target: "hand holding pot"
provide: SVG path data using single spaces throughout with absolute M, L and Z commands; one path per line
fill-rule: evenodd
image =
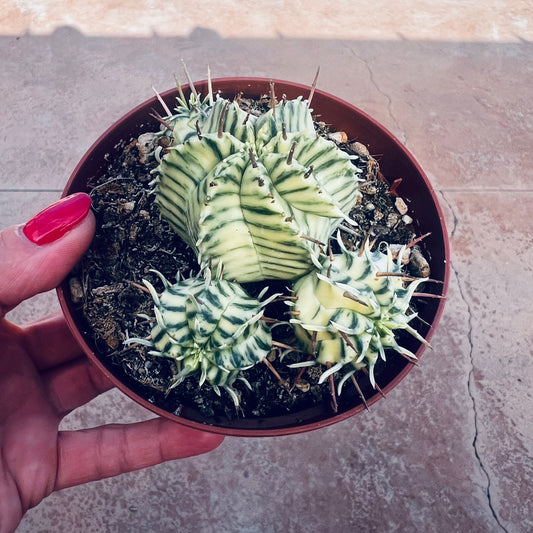
M 19 303 L 33 295 L 54 288 L 66 275 L 90 244 L 94 230 L 94 218 L 90 210 L 90 198 L 84 194 L 76 194 L 62 200 L 38 214 L 25 225 L 8 228 L 0 233 L 0 443 L 1 450 L 0 475 L 0 533 L 14 530 L 26 510 L 36 505 L 52 491 L 142 468 L 173 459 L 197 455 L 215 449 L 222 440 L 221 436 L 198 431 L 158 418 L 130 425 L 111 425 L 76 431 L 59 431 L 60 420 L 70 412 L 112 387 L 110 383 L 83 355 L 72 337 L 62 316 L 58 314 L 19 328 L 6 320 L 4 315 Z

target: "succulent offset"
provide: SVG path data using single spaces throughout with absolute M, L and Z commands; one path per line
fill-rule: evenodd
M 208 383 L 218 392 L 219 387 L 226 389 L 238 405 L 238 400 L 231 386 L 239 376 L 240 372 L 263 360 L 270 351 L 272 342 L 270 328 L 261 320 L 264 308 L 277 294 L 261 302 L 264 292 L 257 298 L 250 297 L 239 284 L 219 278 L 211 279 L 210 271 L 206 271 L 203 277 L 183 279 L 172 285 L 159 273 L 165 289 L 159 295 L 151 283 L 144 281 L 150 292 L 154 301 L 155 322 L 149 340 L 131 338 L 129 342 L 147 344 L 151 349 L 150 354 L 173 359 L 176 363 L 177 370 L 170 388 L 177 386 L 189 376 L 199 375 L 199 384 Z
M 157 172 L 156 194 L 161 213 L 174 229 L 197 253 L 201 266 L 223 264 L 225 277 L 242 283 L 270 279 L 296 279 L 318 265 L 321 248 L 341 221 L 346 220 L 358 194 L 357 167 L 352 164 L 349 155 L 339 149 L 333 142 L 317 136 L 307 102 L 301 99 L 281 102 L 260 117 L 249 115 L 235 103 L 218 97 L 212 106 L 204 102 L 187 110 L 181 106 L 176 115 L 167 119 L 172 128 L 173 143 L 161 160 Z
M 407 314 L 411 298 L 422 279 L 412 280 L 406 288 L 401 268 L 402 248 L 395 259 L 388 245 L 385 252 L 371 251 L 368 244 L 363 244 L 359 252 L 348 251 L 338 238 L 342 253 L 324 258 L 322 269 L 312 272 L 296 281 L 293 288 L 296 300 L 292 308 L 295 316 L 292 320 L 297 335 L 305 344 L 309 352 L 315 354 L 315 362 L 331 367 L 321 375 L 321 381 L 349 364 L 351 369 L 343 378 L 348 379 L 357 369 L 367 368 L 371 383 L 375 386 L 374 367 L 379 358 L 385 360 L 385 349 L 391 349 L 412 359 L 416 359 L 416 355 L 399 345 L 394 336 L 395 330 L 404 329 L 422 342 L 426 342 L 409 323 L 417 314 Z

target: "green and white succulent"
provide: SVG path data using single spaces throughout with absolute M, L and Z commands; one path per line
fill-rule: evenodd
M 374 251 L 365 242 L 357 253 L 346 249 L 338 235 L 340 253 L 325 255 L 331 237 L 342 221 L 352 222 L 348 217 L 358 198 L 359 168 L 351 161 L 357 157 L 340 150 L 336 144 L 316 134 L 309 102 L 300 98 L 280 101 L 258 117 L 242 110 L 237 103 L 211 94 L 203 99 L 193 87 L 188 102 L 181 91 L 175 113 L 160 119 L 170 144 L 159 158 L 155 183 L 156 200 L 162 214 L 179 236 L 195 250 L 203 275 L 171 284 L 159 273 L 165 289 L 159 295 L 150 282 L 144 281 L 154 301 L 154 323 L 149 339 L 128 339 L 149 346 L 151 355 L 174 359 L 176 371 L 170 388 L 177 386 L 190 376 L 198 376 L 200 387 L 205 381 L 215 389 L 226 388 L 237 407 L 240 399 L 232 385 L 238 378 L 247 383 L 241 372 L 264 360 L 271 350 L 272 338 L 268 321 L 262 320 L 265 306 L 279 294 L 262 301 L 265 291 L 253 299 L 239 284 L 274 279 L 294 281 L 291 324 L 310 359 L 289 366 L 325 365 L 320 382 L 343 369 L 337 391 L 357 370 L 365 369 L 375 388 L 374 366 L 389 348 L 414 361 L 415 354 L 397 344 L 395 331 L 406 330 L 423 344 L 427 341 L 409 324 L 416 314 L 409 312 L 410 301 L 421 279 L 406 279 L 401 267 L 402 249 L 395 254 L 388 245 Z M 218 273 L 212 280 L 211 269 Z
M 320 378 L 321 382 L 347 365 L 350 369 L 339 383 L 339 392 L 346 380 L 359 369 L 367 368 L 371 383 L 375 387 L 374 368 L 379 358 L 385 360 L 385 349 L 391 349 L 413 360 L 417 359 L 415 354 L 398 344 L 395 338 L 395 330 L 404 329 L 421 342 L 426 342 L 410 324 L 416 313 L 408 314 L 409 305 L 414 292 L 423 279 L 407 279 L 411 282 L 406 286 L 405 274 L 401 271 L 401 258 L 405 249 L 400 250 L 395 260 L 390 248 L 385 244 L 385 252 L 371 250 L 368 244 L 363 244 L 359 252 L 348 251 L 342 244 L 342 240 L 338 238 L 342 253 L 324 257 L 322 268 L 312 272 L 296 281 L 293 288 L 296 301 L 291 303 L 295 318 L 290 321 L 294 324 L 296 333 L 310 353 L 314 354 L 314 361 L 293 365 L 304 366 L 320 363 L 329 367 Z
M 211 279 L 210 271 L 206 270 L 203 277 L 188 278 L 171 285 L 161 274 L 157 273 L 165 286 L 160 295 L 149 281 L 143 280 L 154 301 L 155 320 L 149 339 L 131 338 L 128 342 L 148 345 L 152 356 L 169 358 L 175 361 L 177 370 L 170 389 L 180 384 L 189 376 L 199 375 L 199 386 L 206 382 L 219 392 L 219 387 L 226 388 L 238 406 L 238 398 L 231 386 L 237 379 L 243 379 L 240 372 L 262 361 L 271 350 L 272 340 L 270 328 L 262 319 L 265 306 L 279 295 L 273 295 L 262 301 L 266 289 L 256 298 L 250 297 L 239 284 L 221 278 L 219 273 L 215 279 Z
M 305 100 L 282 101 L 259 117 L 248 114 L 237 103 L 218 97 L 212 105 L 195 95 L 196 108 L 190 101 L 188 110 L 180 105 L 178 115 L 165 119 L 173 131 L 173 143 L 162 158 L 157 169 L 156 196 L 162 215 L 179 235 L 196 251 L 201 266 L 223 264 L 225 277 L 242 283 L 270 279 L 296 279 L 318 265 L 321 249 L 340 222 L 346 219 L 358 196 L 358 169 L 351 161 L 351 157 L 330 141 L 318 136 L 314 128 L 311 112 Z

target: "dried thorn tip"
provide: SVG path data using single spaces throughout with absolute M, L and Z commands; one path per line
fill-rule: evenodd
M 352 375 L 351 378 L 352 382 L 357 390 L 358 394 L 362 401 L 364 405 L 366 410 L 368 410 L 369 409 L 365 396 L 364 396 L 360 387 L 354 375 Z
M 394 180 L 389 189 L 389 193 L 395 196 L 398 196 L 397 190 L 403 180 L 402 178 L 399 178 Z
M 292 144 L 286 161 L 287 165 L 291 165 L 292 163 L 294 153 L 297 143 L 297 141 L 294 141 Z
M 430 235 L 431 235 L 431 232 L 429 232 L 417 238 L 412 241 L 407 245 L 406 244 L 406 248 L 410 248 L 414 246 L 416 244 Z
M 160 123 L 166 127 L 169 131 L 173 132 L 173 127 L 167 122 L 154 110 L 154 113 L 150 113 L 149 115 L 154 118 Z
M 257 161 L 254 153 L 252 149 L 253 148 L 249 148 L 249 152 L 248 150 L 249 155 L 253 168 L 258 168 Z
M 278 380 L 283 388 L 287 390 L 289 390 L 289 386 L 286 381 L 282 378 L 275 368 L 272 365 L 266 356 L 262 361 L 264 362 L 264 363 L 273 374 Z
M 320 65 L 317 69 L 312 85 L 312 86 L 308 100 L 308 109 L 311 105 L 311 104 L 315 91 L 319 74 L 320 70 Z
M 218 126 L 218 138 L 222 138 L 223 134 L 223 130 L 224 122 L 227 111 L 227 109 L 229 105 L 229 101 L 227 101 L 224 106 L 221 113 Z

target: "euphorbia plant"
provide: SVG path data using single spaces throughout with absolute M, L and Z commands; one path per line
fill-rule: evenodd
M 395 258 L 390 248 L 385 244 L 385 251 L 372 250 L 365 241 L 358 251 L 348 251 L 338 237 L 341 253 L 324 257 L 322 267 L 297 280 L 294 286 L 295 302 L 291 303 L 295 317 L 291 321 L 295 326 L 297 336 L 303 341 L 309 352 L 314 355 L 314 360 L 293 366 L 310 366 L 317 363 L 330 367 L 321 375 L 320 382 L 347 365 L 348 369 L 339 383 L 339 394 L 345 381 L 360 369 L 367 369 L 371 383 L 375 387 L 374 367 L 379 358 L 386 361 L 385 350 L 391 349 L 411 360 L 415 360 L 417 355 L 399 345 L 395 337 L 395 330 L 405 330 L 422 342 L 426 342 L 409 323 L 416 317 L 416 313 L 409 313 L 410 302 L 414 292 L 423 279 L 408 278 L 401 270 L 401 260 L 405 248 L 400 249 Z
M 335 143 L 316 135 L 308 102 L 301 99 L 289 101 L 283 100 L 258 118 L 240 109 L 236 101 L 230 102 L 220 97 L 211 105 L 203 104 L 196 116 L 192 132 L 190 120 L 182 124 L 183 102 L 176 115 L 164 119 L 172 129 L 173 139 L 157 170 L 156 196 L 162 214 L 181 237 L 196 250 L 201 265 L 223 263 L 224 276 L 242 283 L 270 279 L 294 279 L 306 273 L 315 265 L 319 266 L 320 243 L 326 243 L 341 220 L 349 220 L 348 214 L 356 201 L 359 169 L 352 164 L 349 155 L 338 148 Z
M 240 108 L 238 98 L 231 102 L 210 92 L 204 99 L 193 89 L 188 102 L 181 92 L 175 114 L 166 108 L 167 116 L 158 118 L 163 125 L 159 135 L 167 138 L 156 169 L 155 192 L 161 214 L 196 253 L 202 274 L 172 285 L 163 278 L 164 291 L 159 295 L 150 283 L 145 282 L 155 302 L 153 328 L 148 340 L 129 339 L 152 346 L 151 354 L 173 359 L 176 363 L 172 388 L 191 375 L 198 375 L 200 387 L 204 382 L 215 388 L 225 387 L 237 407 L 240 398 L 231 385 L 238 379 L 246 380 L 239 372 L 266 359 L 272 345 L 269 320 L 262 315 L 266 305 L 279 295 L 261 301 L 264 291 L 256 298 L 250 297 L 240 284 L 281 279 L 293 284 L 291 325 L 302 346 L 285 346 L 288 352 L 294 349 L 302 356 L 293 366 L 325 365 L 321 381 L 343 370 L 337 391 L 350 377 L 360 392 L 353 375 L 359 369 L 365 370 L 375 388 L 374 367 L 378 358 L 385 359 L 385 350 L 391 348 L 412 361 L 416 356 L 396 342 L 395 329 L 406 330 L 421 342 L 426 342 L 409 323 L 415 315 L 410 309 L 410 300 L 421 279 L 406 278 L 401 269 L 402 248 L 394 256 L 390 248 L 374 250 L 365 240 L 356 252 L 347 250 L 338 236 L 340 253 L 333 254 L 330 239 L 339 227 L 350 232 L 350 211 L 357 205 L 361 167 L 354 164 L 360 156 L 342 151 L 336 143 L 317 134 L 308 98 L 276 101 L 272 86 L 269 110 L 256 116 Z
M 271 350 L 272 340 L 269 326 L 262 320 L 265 306 L 279 295 L 275 294 L 261 301 L 266 289 L 256 298 L 250 297 L 240 285 L 221 278 L 221 267 L 213 280 L 210 269 L 206 269 L 201 276 L 182 280 L 171 284 L 158 272 L 165 290 L 159 295 L 150 282 L 144 281 L 154 300 L 155 321 L 149 340 L 132 338 L 127 342 L 145 344 L 151 348 L 150 355 L 174 359 L 177 371 L 170 388 L 177 386 L 190 375 L 199 375 L 199 387 L 206 381 L 219 394 L 219 387 L 225 388 L 238 406 L 238 396 L 231 386 L 237 378 L 249 385 L 240 372 L 263 360 Z

